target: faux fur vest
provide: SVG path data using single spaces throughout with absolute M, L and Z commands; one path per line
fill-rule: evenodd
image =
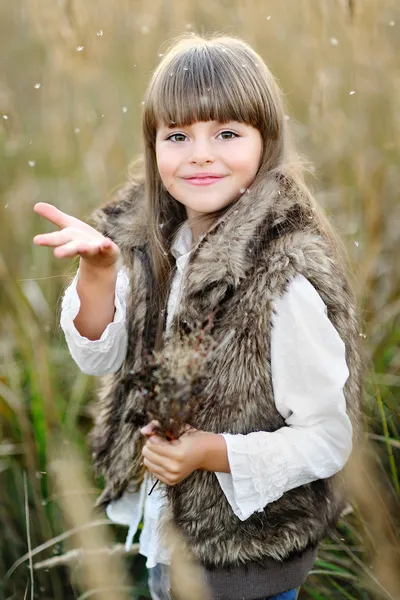
M 196 408 L 191 424 L 198 429 L 216 433 L 246 434 L 257 431 L 272 432 L 287 425 L 275 406 L 271 381 L 270 340 L 273 302 L 285 292 L 292 279 L 300 272 L 313 284 L 327 306 L 329 318 L 345 343 L 349 377 L 344 388 L 348 413 L 356 432 L 360 421 L 361 365 L 359 346 L 359 330 L 355 304 L 346 276 L 316 220 L 311 206 L 300 197 L 301 192 L 287 176 L 271 174 L 256 188 L 246 192 L 193 248 L 188 262 L 180 305 L 171 325 L 170 343 L 177 343 L 188 327 L 192 329 L 212 312 L 216 317 L 213 322 L 212 334 L 217 343 L 229 337 L 228 345 L 209 366 L 208 394 Z M 319 542 L 336 523 L 344 504 L 343 472 L 293 489 L 244 521 L 235 516 L 220 487 L 214 473 L 197 470 L 178 485 L 168 488 L 169 507 L 175 523 L 186 538 L 193 553 L 203 564 L 219 566 L 253 561 L 268 556 L 278 561 Z M 92 434 L 92 447 L 96 472 L 104 476 L 105 489 L 97 504 L 104 505 L 122 495 L 130 480 L 140 479 L 140 454 L 142 437 L 132 415 L 143 408 L 143 395 L 138 391 L 137 376 L 141 371 L 145 354 L 153 350 L 157 315 L 153 304 L 154 284 L 147 242 L 146 212 L 143 185 L 131 184 L 116 200 L 96 211 L 94 215 L 98 229 L 113 239 L 121 247 L 124 263 L 130 269 L 131 287 L 127 319 L 129 343 L 125 362 L 117 373 L 104 378 L 95 414 L 95 424 Z

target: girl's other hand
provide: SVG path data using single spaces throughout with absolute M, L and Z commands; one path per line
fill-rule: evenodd
M 67 258 L 79 255 L 87 266 L 93 268 L 107 268 L 116 264 L 120 256 L 120 250 L 116 244 L 110 239 L 106 237 L 84 222 L 61 211 L 51 204 L 41 202 L 34 205 L 34 211 L 59 227 L 59 231 L 37 235 L 33 238 L 33 242 L 37 245 L 53 247 L 54 249 L 53 253 L 58 258 Z
M 183 434 L 178 440 L 168 441 L 154 433 L 144 433 L 148 429 L 144 427 L 141 431 L 149 438 L 148 439 L 142 450 L 143 463 L 152 474 L 158 479 L 167 485 L 175 485 L 184 479 L 195 470 L 202 468 L 202 463 L 203 449 L 201 444 L 203 437 L 209 435 L 203 432 L 192 430 L 190 434 L 188 433 Z
M 141 429 L 141 433 L 148 438 L 142 450 L 143 463 L 154 476 L 167 485 L 175 485 L 187 477 L 194 471 L 198 469 L 212 471 L 230 472 L 226 443 L 223 436 L 195 429 L 187 424 L 186 431 L 177 440 L 169 441 L 156 434 L 158 421 L 152 421 Z

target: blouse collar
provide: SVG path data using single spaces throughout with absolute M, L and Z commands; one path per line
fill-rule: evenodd
M 171 248 L 171 252 L 173 256 L 177 259 L 182 256 L 188 253 L 192 247 L 193 239 L 191 228 L 189 227 L 188 220 L 186 220 L 181 227 L 180 231 L 176 239 Z

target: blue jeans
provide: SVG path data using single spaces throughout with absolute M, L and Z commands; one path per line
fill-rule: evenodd
M 297 597 L 299 590 L 300 589 L 294 589 L 268 597 L 269 600 L 295 600 Z
M 161 563 L 148 570 L 149 577 L 148 580 L 152 600 L 172 600 L 169 591 L 170 586 L 169 567 Z M 270 596 L 264 600 L 296 600 L 299 589 L 293 589 L 276 595 Z

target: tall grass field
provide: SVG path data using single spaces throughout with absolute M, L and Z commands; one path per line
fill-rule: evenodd
M 321 544 L 316 563 L 300 593 L 300 600 L 363 600 L 400 598 L 400 101 L 400 4 L 398 0 L 119 0 L 3 0 L 0 9 L 0 600 L 132 599 L 149 598 L 144 558 L 137 554 L 137 544 L 128 556 L 121 550 L 127 530 L 108 521 L 105 514 L 92 510 L 102 484 L 92 474 L 86 436 L 92 424 L 91 409 L 96 381 L 81 372 L 70 357 L 59 324 L 61 298 L 77 267 L 77 262 L 57 260 L 49 249 L 33 246 L 32 236 L 52 229 L 32 211 L 36 201 L 48 202 L 83 220 L 125 181 L 129 163 L 141 150 L 140 124 L 144 87 L 171 38 L 183 32 L 221 32 L 242 37 L 259 52 L 279 81 L 285 94 L 286 112 L 300 151 L 309 161 L 307 180 L 342 237 L 350 258 L 362 319 L 361 341 L 366 362 L 363 410 L 365 434 L 346 468 L 350 499 L 334 534 Z M 182 598 L 201 600 L 201 590 L 195 596 L 182 558 Z

